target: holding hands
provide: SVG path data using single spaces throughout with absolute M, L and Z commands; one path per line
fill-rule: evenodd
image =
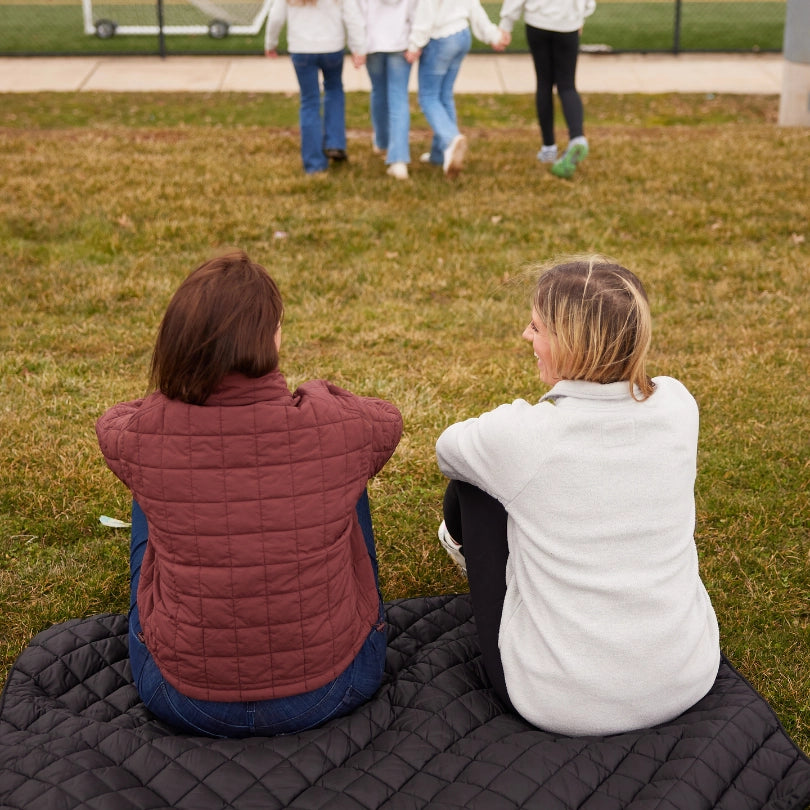
M 499 40 L 492 45 L 493 50 L 500 52 L 504 51 L 511 42 L 511 33 L 499 28 L 500 35 Z

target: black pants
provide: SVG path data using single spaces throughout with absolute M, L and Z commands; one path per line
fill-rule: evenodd
M 450 480 L 445 493 L 443 507 L 445 524 L 452 537 L 463 545 L 474 615 L 478 632 L 485 670 L 495 691 L 508 708 L 513 709 L 506 687 L 498 642 L 498 637 L 506 590 L 505 573 L 506 563 L 509 555 L 507 539 L 507 518 L 505 509 L 498 501 L 470 484 Z
M 583 104 L 574 83 L 579 47 L 579 32 L 562 33 L 535 28 L 526 24 L 527 39 L 533 60 L 537 79 L 536 99 L 536 109 L 544 146 L 555 144 L 553 87 L 556 85 L 569 133 L 569 140 L 583 135 Z

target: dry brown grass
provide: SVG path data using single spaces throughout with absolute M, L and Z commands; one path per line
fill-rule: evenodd
M 456 184 L 419 165 L 408 183 L 393 182 L 370 151 L 365 99 L 349 99 L 351 162 L 321 179 L 306 178 L 299 169 L 298 141 L 287 120 L 294 98 L 5 97 L 0 106 L 0 245 L 2 482 L 0 486 L 0 641 L 5 669 L 34 633 L 56 621 L 104 610 L 123 610 L 126 602 L 126 537 L 97 524 L 100 513 L 126 517 L 129 496 L 106 469 L 96 447 L 92 422 L 107 406 L 143 392 L 153 333 L 171 292 L 191 267 L 226 245 L 241 245 L 276 275 L 286 299 L 284 369 L 293 384 L 317 375 L 399 404 L 407 430 L 394 459 L 371 488 L 385 597 L 462 590 L 465 586 L 434 541 L 444 483 L 435 466 L 433 443 L 444 425 L 519 396 L 535 398 L 542 392 L 521 333 L 528 311 L 521 275 L 529 263 L 572 252 L 601 251 L 635 269 L 648 285 L 655 313 L 654 372 L 676 375 L 695 393 L 702 413 L 697 535 L 704 579 L 719 614 L 724 652 L 765 695 L 798 743 L 810 751 L 810 602 L 810 516 L 808 512 L 809 247 L 810 138 L 805 130 L 775 127 L 776 99 L 587 98 L 592 153 L 572 182 L 556 181 L 535 163 L 537 141 L 529 99 L 461 99 L 460 114 L 473 140 L 470 165 Z M 430 137 L 417 116 L 412 152 L 424 151 Z

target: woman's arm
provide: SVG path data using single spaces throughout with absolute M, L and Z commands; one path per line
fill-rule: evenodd
M 522 399 L 503 405 L 479 417 L 456 423 L 447 428 L 438 439 L 436 449 L 439 468 L 448 478 L 467 482 L 476 486 L 506 504 L 514 498 L 534 475 L 543 458 L 537 451 L 541 429 L 538 416 L 531 405 Z
M 265 32 L 265 45 L 264 47 L 266 55 L 275 54 L 279 39 L 280 32 L 286 21 L 287 13 L 287 7 L 286 0 L 274 0 L 267 17 Z

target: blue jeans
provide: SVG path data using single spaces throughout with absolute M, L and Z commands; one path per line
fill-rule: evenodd
M 308 173 L 321 172 L 327 169 L 328 161 L 323 149 L 346 149 L 345 117 L 345 100 L 342 78 L 344 59 L 343 51 L 325 54 L 294 53 L 290 56 L 300 87 L 300 102 L 299 119 L 301 138 L 301 151 L 304 169 Z M 323 75 L 323 116 L 321 112 L 321 94 L 319 80 L 319 70 Z
M 370 108 L 375 146 L 383 150 L 387 150 L 386 163 L 410 162 L 409 134 L 410 128 L 410 114 L 408 85 L 411 66 L 407 61 L 403 52 L 382 53 L 376 52 L 367 55 L 366 64 L 371 83 Z
M 444 158 L 444 152 L 452 141 L 459 133 L 453 93 L 453 88 L 463 60 L 470 49 L 472 40 L 470 30 L 467 28 L 457 33 L 440 39 L 431 39 L 424 48 L 419 61 L 418 77 L 420 106 L 434 134 L 430 152 L 430 162 L 442 165 Z
M 187 698 L 166 682 L 144 643 L 136 598 L 141 566 L 148 539 L 147 519 L 137 502 L 133 502 L 130 560 L 131 579 L 129 625 L 129 650 L 134 682 L 144 704 L 159 718 L 187 733 L 223 737 L 267 736 L 301 731 L 318 726 L 330 719 L 347 714 L 370 699 L 379 687 L 384 669 L 387 641 L 381 600 L 378 626 L 372 628 L 363 646 L 348 668 L 332 681 L 321 688 L 296 696 L 249 702 L 217 702 Z M 357 513 L 377 580 L 378 570 L 368 498 L 366 492 L 357 503 Z

